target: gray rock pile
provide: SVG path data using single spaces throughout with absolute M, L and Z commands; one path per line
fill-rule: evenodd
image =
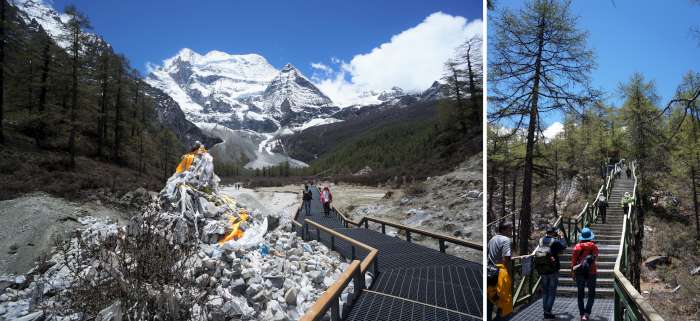
M 173 175 L 157 198 L 145 191 L 138 191 L 123 197 L 124 204 L 136 199 L 152 198 L 152 202 L 142 215 L 137 215 L 125 226 L 89 217 L 81 218 L 82 230 L 54 250 L 52 256 L 24 275 L 8 275 L 0 277 L 0 320 L 27 319 L 76 320 L 93 317 L 97 320 L 146 320 L 163 311 L 185 313 L 188 320 L 296 320 L 307 311 L 325 289 L 333 283 L 347 266 L 344 259 L 316 241 L 304 242 L 285 226 L 268 230 L 267 213 L 245 207 L 218 191 L 218 178 L 214 174 L 211 156 L 205 151 L 195 156 L 189 169 Z M 143 262 L 137 256 L 148 252 L 133 246 L 131 240 L 140 240 L 144 234 L 157 238 L 155 253 L 187 253 L 180 257 L 166 257 L 165 269 L 179 270 L 182 281 L 176 277 L 159 283 L 132 278 L 132 268 L 124 262 Z M 133 304 L 133 296 L 125 295 L 102 302 L 91 316 L 75 309 L 76 293 L 92 286 L 98 289 L 104 283 L 126 292 L 137 289 L 151 303 Z M 157 309 L 147 318 L 138 316 L 137 309 Z M 240 228 L 242 235 L 233 233 Z M 147 257 L 149 263 L 158 262 Z M 177 252 L 181 248 L 191 250 Z

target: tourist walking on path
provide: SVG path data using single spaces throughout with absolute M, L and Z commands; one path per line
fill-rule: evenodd
M 597 205 L 599 212 L 599 214 L 602 218 L 602 223 L 605 224 L 606 222 L 606 215 L 608 204 L 606 197 L 604 195 L 600 195 L 598 199 Z M 596 220 L 597 222 L 597 217 Z
M 310 209 L 311 201 L 313 198 L 313 196 L 312 192 L 307 184 L 304 185 L 303 195 L 302 200 L 303 198 L 303 207 L 306 214 L 307 215 L 311 214 L 310 213 Z
M 321 194 L 320 200 L 323 205 L 324 211 L 324 215 L 327 216 L 329 215 L 331 206 L 332 198 L 332 194 L 328 186 L 325 186 L 322 191 Z
M 539 245 L 535 253 L 533 261 L 536 269 L 542 278 L 544 320 L 553 320 L 557 318 L 552 312 L 557 290 L 559 276 L 560 262 L 560 255 L 567 247 L 566 242 L 560 235 L 556 227 L 549 227 L 546 232 L 546 235 L 540 240 Z
M 579 313 L 582 321 L 588 321 L 593 307 L 595 296 L 597 267 L 596 266 L 596 260 L 599 254 L 599 250 L 594 241 L 595 237 L 594 232 L 587 227 L 582 229 L 578 237 L 579 242 L 575 247 L 573 251 L 571 264 L 572 268 L 572 273 L 574 277 L 578 292 L 577 291 Z M 584 304 L 586 297 L 586 289 L 588 290 L 586 303 Z
M 627 179 L 630 179 L 632 175 L 632 172 L 630 167 L 628 165 L 625 172 L 626 172 L 626 175 Z
M 511 259 L 512 253 L 512 241 L 511 237 L 513 229 L 509 222 L 500 222 L 497 233 L 489 241 L 487 246 L 488 256 L 488 269 L 496 273 L 491 274 L 489 271 L 487 293 L 487 320 L 501 321 L 502 320 L 508 320 L 513 311 L 512 296 L 512 282 L 510 274 Z M 497 314 L 494 319 L 493 313 Z

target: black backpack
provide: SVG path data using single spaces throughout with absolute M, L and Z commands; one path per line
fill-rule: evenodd
M 487 286 L 497 286 L 500 271 L 499 268 L 490 262 L 487 265 Z
M 591 268 L 595 259 L 595 257 L 591 254 L 589 254 L 585 256 L 579 261 L 579 264 L 574 267 L 574 270 L 577 275 L 588 276 L 590 273 Z
M 555 240 L 551 238 L 549 244 L 544 244 L 544 238 L 540 240 L 540 243 L 534 255 L 533 261 L 536 269 L 540 275 L 553 273 L 557 271 L 557 267 L 556 260 L 554 256 L 551 251 L 551 246 Z

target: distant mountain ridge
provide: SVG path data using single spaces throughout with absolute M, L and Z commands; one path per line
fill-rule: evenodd
M 146 78 L 146 82 L 164 91 L 178 102 L 189 119 L 196 123 L 211 123 L 223 125 L 231 129 L 247 129 L 262 133 L 274 132 L 283 127 L 295 127 L 315 118 L 327 117 L 338 110 L 330 99 L 324 94 L 295 67 L 288 63 L 279 71 L 268 63 L 264 57 L 256 54 L 235 55 L 213 50 L 203 56 L 189 49 L 184 48 L 175 56 L 164 61 L 163 65 L 155 67 Z

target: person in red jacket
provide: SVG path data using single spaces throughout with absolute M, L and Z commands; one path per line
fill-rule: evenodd
M 577 243 L 573 251 L 571 264 L 572 270 L 578 291 L 578 307 L 582 321 L 588 321 L 591 313 L 595 298 L 596 278 L 597 269 L 596 264 L 596 260 L 599 254 L 599 250 L 594 241 L 595 236 L 589 227 L 584 227 L 579 234 L 579 243 Z M 588 295 L 586 304 L 584 307 L 584 300 L 586 296 L 585 289 L 588 288 Z
M 320 196 L 320 200 L 323 205 L 324 211 L 324 216 L 328 216 L 330 212 L 330 208 L 332 200 L 332 194 L 328 186 L 325 186 L 322 191 Z

